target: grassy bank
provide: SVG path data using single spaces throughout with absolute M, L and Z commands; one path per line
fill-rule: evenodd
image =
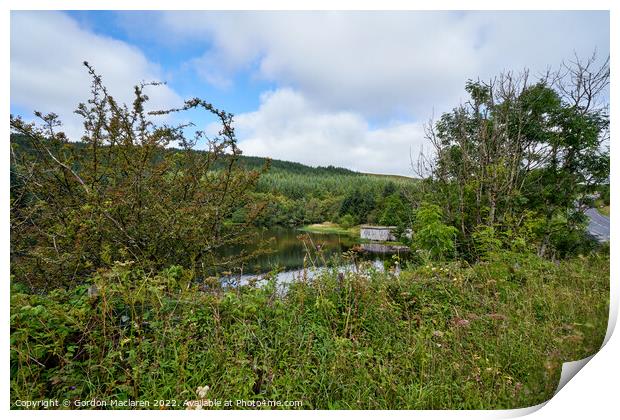
M 96 287 L 81 286 L 68 291 L 60 289 L 44 296 L 26 293 L 18 284 L 11 285 L 11 402 L 52 398 L 75 400 L 102 399 L 175 400 L 179 409 L 185 400 L 195 400 L 208 384 L 205 399 L 302 401 L 302 408 L 436 409 L 449 408 L 486 409 L 531 406 L 551 397 L 558 381 L 562 362 L 582 358 L 598 351 L 606 331 L 609 297 L 609 257 L 597 255 L 552 263 L 533 256 L 502 253 L 473 266 L 458 262 L 404 269 L 400 276 L 363 267 L 339 277 L 334 270 L 318 278 L 293 284 L 283 296 L 273 281 L 263 287 L 246 286 L 236 290 L 221 290 L 215 282 L 187 287 L 191 274 L 175 266 L 157 275 L 147 275 L 122 264 L 91 279 Z
M 299 229 L 299 230 L 310 233 L 321 234 L 336 234 L 349 236 L 356 239 L 361 243 L 374 243 L 386 245 L 401 246 L 406 246 L 402 241 L 373 241 L 360 238 L 360 226 L 354 226 L 349 228 L 345 228 L 336 223 L 328 222 L 323 222 L 321 223 L 307 225 Z
M 305 232 L 321 234 L 335 234 L 346 235 L 354 237 L 359 238 L 360 234 L 360 226 L 355 226 L 348 228 L 343 227 L 338 224 L 330 222 L 323 222 L 304 226 L 298 230 L 300 230 Z
M 598 212 L 603 215 L 609 217 L 610 215 L 610 206 L 600 206 L 602 207 L 597 207 Z

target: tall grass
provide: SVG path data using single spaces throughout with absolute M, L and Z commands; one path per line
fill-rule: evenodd
M 192 400 L 208 385 L 207 398 L 225 400 L 302 400 L 301 408 L 412 409 L 473 409 L 514 408 L 537 404 L 551 398 L 557 385 L 562 362 L 583 358 L 598 351 L 606 331 L 609 299 L 609 257 L 601 254 L 553 263 L 528 255 L 501 253 L 473 266 L 458 262 L 405 268 L 400 274 L 379 271 L 363 264 L 343 274 L 334 268 L 313 279 L 304 279 L 289 286 L 284 293 L 273 278 L 265 285 L 250 285 L 224 290 L 214 278 L 196 285 L 191 274 L 175 266 L 161 273 L 143 273 L 127 264 L 93 277 L 91 284 L 43 295 L 29 294 L 18 285 L 12 285 L 11 308 L 11 401 L 54 398 L 74 400 L 101 399 L 176 400 L 180 409 L 184 400 Z

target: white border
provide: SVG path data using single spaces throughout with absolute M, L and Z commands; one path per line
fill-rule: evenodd
M 99 9 L 124 10 L 197 10 L 202 9 L 225 10 L 408 10 L 610 10 L 611 56 L 612 79 L 611 83 L 612 129 L 618 116 L 614 106 L 619 100 L 615 68 L 618 62 L 614 48 L 619 35 L 617 28 L 620 14 L 618 3 L 611 0 L 565 1 L 536 0 L 506 1 L 499 2 L 476 0 L 465 2 L 454 0 L 445 0 L 430 2 L 408 2 L 392 0 L 383 0 L 379 2 L 318 0 L 310 2 L 263 1 L 259 6 L 256 1 L 238 0 L 203 2 L 188 0 L 177 0 L 173 2 L 136 0 L 114 1 L 94 0 L 90 1 L 60 0 L 4 0 L 0 7 L 0 53 L 4 59 L 1 67 L 2 99 L 0 103 L 0 130 L 8 136 L 9 131 L 10 95 L 10 42 L 10 10 L 95 10 Z M 357 411 L 319 412 L 308 411 L 298 412 L 222 412 L 187 412 L 187 416 L 274 418 L 293 415 L 297 417 L 332 416 L 355 419 L 368 416 L 385 415 L 407 418 L 458 418 L 462 417 L 483 418 L 496 418 L 515 417 L 534 412 L 532 418 L 542 419 L 553 418 L 606 418 L 618 412 L 617 384 L 620 373 L 618 358 L 620 342 L 616 335 L 611 334 L 617 319 L 619 295 L 617 271 L 619 267 L 617 249 L 612 246 L 611 270 L 610 324 L 608 328 L 605 345 L 578 374 L 547 403 L 540 406 L 516 410 L 478 411 L 419 411 L 361 412 Z M 5 222 L 2 227 L 2 263 L 5 273 L 1 296 L 4 310 L 1 326 L 4 345 L 0 347 L 5 365 L 5 377 L 1 383 L 2 403 L 5 409 L 9 410 L 9 382 L 8 373 L 9 353 L 9 331 L 8 312 L 10 307 L 9 294 L 9 159 L 8 146 L 5 142 L 0 154 L 3 165 L 1 189 L 3 198 L 2 217 Z M 85 415 L 95 417 L 106 416 L 169 416 L 170 414 L 156 411 L 138 412 L 36 412 L 10 411 L 10 417 L 21 418 L 37 415 L 67 418 Z M 612 185 L 616 185 L 618 176 L 616 147 L 612 146 L 612 164 L 611 173 Z M 612 194 L 612 217 L 616 220 L 620 203 L 618 194 Z M 611 224 L 611 237 L 618 237 L 616 223 Z

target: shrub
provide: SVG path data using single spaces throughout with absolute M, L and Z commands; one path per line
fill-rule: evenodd
M 355 225 L 355 221 L 353 217 L 349 214 L 345 214 L 345 215 L 341 217 L 339 221 L 339 225 L 343 228 L 347 229 L 350 228 Z
M 251 195 L 262 171 L 244 169 L 236 165 L 241 152 L 237 146 L 231 115 L 200 99 L 190 99 L 179 109 L 145 112 L 148 96 L 143 91 L 149 84 L 136 85 L 133 106 L 119 104 L 108 92 L 98 74 L 86 63 L 93 80 L 91 100 L 79 105 L 75 112 L 84 118 L 84 133 L 79 144 L 70 144 L 55 114 L 37 114 L 43 122 L 40 126 L 24 122 L 21 118 L 11 116 L 12 141 L 11 168 L 11 270 L 18 280 L 35 288 L 74 284 L 99 268 L 110 267 L 114 261 L 132 260 L 143 267 L 157 270 L 172 264 L 179 264 L 203 274 L 215 266 L 228 267 L 240 261 L 219 257 L 218 250 L 224 247 L 246 242 L 250 234 L 248 227 L 263 210 L 265 204 Z M 199 130 L 191 137 L 186 137 L 187 125 L 170 126 L 156 123 L 153 117 L 194 109 L 203 110 L 213 115 L 222 126 L 218 136 L 208 137 Z M 200 152 L 193 150 L 199 142 L 208 149 Z
M 449 226 L 442 222 L 441 217 L 441 210 L 438 206 L 424 202 L 418 209 L 415 214 L 413 231 L 414 235 L 413 240 L 413 247 L 418 249 L 427 251 L 432 259 L 441 260 L 454 257 L 456 249 L 455 241 L 457 230 L 453 226 Z

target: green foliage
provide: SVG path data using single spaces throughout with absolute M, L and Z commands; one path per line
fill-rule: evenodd
M 346 214 L 339 219 L 339 223 L 342 228 L 346 229 L 350 228 L 355 225 L 355 221 L 353 217 L 349 214 Z
M 557 258 L 564 258 L 571 255 L 587 254 L 600 245 L 595 239 L 585 232 L 587 224 L 587 217 L 581 212 L 576 209 L 569 208 L 562 213 L 557 212 L 551 220 L 547 220 L 544 229 L 548 236 L 548 240 L 553 252 L 553 256 Z
M 297 163 L 277 160 L 270 160 L 270 170 L 262 175 L 257 185 L 257 199 L 268 202 L 266 211 L 255 221 L 258 226 L 297 226 L 338 220 L 342 216 L 350 214 L 355 218 L 355 224 L 378 222 L 385 198 L 392 194 L 410 194 L 417 189 L 417 180 L 412 178 L 396 176 L 365 174 L 331 166 L 325 167 L 312 167 Z M 264 166 L 266 159 L 255 157 L 240 156 L 239 165 L 250 170 L 255 170 Z
M 497 252 L 501 249 L 503 244 L 501 239 L 499 239 L 496 231 L 493 227 L 485 226 L 480 226 L 472 235 L 475 249 L 478 257 L 484 257 Z
M 609 84 L 609 60 L 595 68 L 596 61 L 594 56 L 585 62 L 579 59 L 563 66 L 553 77 L 529 83 L 527 70 L 523 74 L 503 73 L 487 82 L 469 81 L 465 88 L 470 97 L 467 102 L 444 114 L 428 132 L 435 149 L 431 183 L 432 195 L 429 199 L 443 207 L 449 222 L 459 230 L 459 252 L 472 260 L 500 246 L 509 249 L 527 239 L 514 237 L 516 231 L 521 230 L 522 215 L 539 220 L 537 228 L 528 232 L 527 243 L 535 245 L 538 252 L 549 257 L 575 255 L 592 247 L 581 219 L 575 212 L 575 208 L 585 208 L 589 194 L 609 182 L 609 151 L 605 144 L 609 137 L 609 118 L 604 96 Z M 504 240 L 510 236 L 513 242 Z
M 355 189 L 344 198 L 340 210 L 340 215 L 344 215 L 348 214 L 353 216 L 357 225 L 363 221 L 366 220 L 368 214 L 369 214 L 376 208 L 376 196 L 368 189 L 363 190 L 359 189 Z
M 61 130 L 56 114 L 37 114 L 43 122 L 40 126 L 26 123 L 21 118 L 11 116 L 11 128 L 15 136 L 11 136 L 11 270 L 19 281 L 38 289 L 78 283 L 86 276 L 100 268 L 110 267 L 114 261 L 132 260 L 145 268 L 157 269 L 174 264 L 190 268 L 198 274 L 206 272 L 215 266 L 227 267 L 240 261 L 220 258 L 217 251 L 223 247 L 247 242 L 250 234 L 248 228 L 261 213 L 265 205 L 252 196 L 262 171 L 244 169 L 237 164 L 240 154 L 232 125 L 232 116 L 199 99 L 188 100 L 180 110 L 145 112 L 148 99 L 144 92 L 145 85 L 136 86 L 133 106 L 120 104 L 108 93 L 100 77 L 86 64 L 92 77 L 92 98 L 86 103 L 81 103 L 76 111 L 84 120 L 82 143 L 72 145 Z M 209 112 L 222 126 L 219 136 L 209 138 L 197 131 L 192 139 L 185 136 L 186 126 L 159 125 L 149 118 L 195 108 Z M 198 153 L 192 148 L 200 141 L 208 150 Z
M 401 198 L 399 194 L 393 193 L 384 198 L 383 209 L 379 223 L 384 225 L 401 227 L 402 228 L 410 225 L 409 215 L 410 211 Z
M 433 260 L 442 260 L 454 257 L 456 249 L 455 241 L 457 230 L 452 226 L 445 224 L 442 220 L 441 209 L 436 205 L 426 203 L 422 203 L 415 213 L 415 218 L 413 228 L 414 235 L 412 245 L 414 249 L 419 250 L 427 251 Z
M 610 204 L 610 184 L 603 184 L 599 186 L 600 199 L 601 199 L 604 205 L 609 206 Z
M 364 266 L 341 275 L 333 269 L 309 282 L 296 282 L 283 291 L 272 279 L 265 284 L 223 290 L 217 281 L 191 282 L 191 273 L 176 266 L 152 275 L 130 264 L 118 264 L 92 277 L 88 284 L 71 289 L 57 289 L 47 294 L 29 294 L 18 283 L 11 284 L 11 404 L 18 400 L 67 399 L 176 400 L 180 409 L 184 401 L 198 399 L 197 388 L 209 386 L 208 399 L 300 400 L 304 409 L 490 409 L 526 407 L 544 402 L 554 394 L 563 361 L 582 359 L 598 350 L 605 334 L 608 314 L 609 256 L 593 256 L 552 263 L 531 254 L 498 252 L 489 255 L 488 260 L 471 266 L 454 262 L 404 269 L 399 277 Z

